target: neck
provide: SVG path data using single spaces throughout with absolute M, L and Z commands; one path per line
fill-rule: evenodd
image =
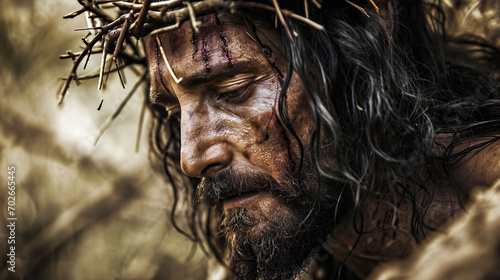
M 361 277 L 367 276 L 373 268 L 383 262 L 401 259 L 408 256 L 422 239 L 432 231 L 442 227 L 444 223 L 452 219 L 462 212 L 461 204 L 455 191 L 450 187 L 437 187 L 433 184 L 428 184 L 429 195 L 422 191 L 418 192 L 416 201 L 418 205 L 414 205 L 413 199 L 405 197 L 394 200 L 393 194 L 375 192 L 361 204 L 359 214 L 353 214 L 351 218 L 346 220 L 324 245 L 330 249 L 336 259 L 342 261 L 350 254 L 345 264 L 348 268 Z M 412 211 L 420 206 L 427 207 L 427 211 Z

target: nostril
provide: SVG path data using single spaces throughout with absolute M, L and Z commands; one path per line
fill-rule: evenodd
M 213 168 L 215 168 L 221 164 L 218 163 L 214 163 L 210 164 L 204 168 L 201 172 L 201 175 L 204 176 L 205 176 L 208 171 Z

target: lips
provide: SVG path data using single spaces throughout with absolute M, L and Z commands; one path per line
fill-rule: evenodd
M 247 192 L 227 198 L 228 199 L 223 199 L 223 208 L 227 210 L 233 208 L 242 207 L 247 204 L 250 203 L 256 199 L 261 195 L 261 191 L 249 191 L 251 192 Z
M 197 192 L 198 198 L 210 206 L 214 206 L 241 207 L 248 204 L 258 197 L 262 193 L 269 193 L 270 191 L 280 189 L 280 184 L 270 176 L 263 173 L 252 173 L 238 174 L 230 170 L 222 170 L 212 176 L 203 178 L 197 188 Z

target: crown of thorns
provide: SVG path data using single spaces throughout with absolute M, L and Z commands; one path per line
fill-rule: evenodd
M 80 81 L 99 77 L 97 90 L 101 90 L 111 72 L 117 72 L 123 87 L 125 88 L 121 72 L 124 68 L 128 67 L 138 73 L 136 69 L 128 66 L 139 65 L 146 66 L 146 61 L 144 56 L 137 47 L 137 40 L 142 37 L 180 28 L 182 23 L 189 20 L 195 33 L 199 31 L 199 24 L 198 17 L 214 13 L 224 8 L 234 12 L 239 9 L 258 9 L 270 11 L 276 14 L 276 19 L 280 21 L 289 39 L 293 41 L 293 37 L 285 21 L 285 16 L 305 23 L 322 31 L 324 27 L 309 19 L 309 5 L 313 4 L 316 8 L 321 9 L 321 0 L 304 0 L 304 8 L 305 14 L 302 16 L 290 11 L 280 8 L 278 0 L 269 0 L 270 5 L 249 1 L 211 0 L 194 1 L 174 0 L 155 2 L 148 0 L 119 1 L 109 0 L 78 0 L 81 8 L 64 16 L 65 19 L 73 18 L 80 15 L 85 15 L 87 20 L 87 28 L 77 29 L 77 31 L 85 30 L 90 31 L 82 40 L 84 44 L 82 52 L 75 53 L 69 50 L 59 58 L 65 59 L 72 58 L 73 65 L 67 77 L 63 78 L 64 83 L 58 95 L 58 103 L 62 104 L 72 81 L 78 85 Z M 111 122 L 120 112 L 146 76 L 147 70 L 143 70 L 138 81 L 113 114 L 104 124 L 95 140 L 96 143 L 98 138 Z M 102 53 L 100 69 L 95 73 L 79 76 L 77 72 L 83 61 L 83 69 L 85 69 L 91 56 Z M 360 6 L 348 0 L 343 0 L 363 13 L 368 16 L 365 10 Z M 365 0 L 371 4 L 378 14 L 378 6 L 371 0 Z M 112 12 L 116 16 L 110 16 Z M 109 60 L 107 54 L 111 54 Z

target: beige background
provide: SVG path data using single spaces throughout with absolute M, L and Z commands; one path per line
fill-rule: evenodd
M 168 221 L 169 191 L 162 178 L 152 172 L 147 159 L 147 125 L 143 129 L 139 153 L 134 152 L 144 89 L 140 88 L 120 115 L 101 138 L 95 147 L 92 142 L 100 126 L 113 111 L 137 79 L 132 73 L 126 72 L 127 88 L 122 90 L 115 74 L 111 76 L 105 91 L 96 91 L 97 80 L 86 81 L 79 88 L 72 84 L 63 106 L 58 108 L 56 94 L 61 83 L 60 77 L 66 76 L 71 67 L 70 60 L 59 60 L 58 56 L 70 49 L 78 51 L 84 31 L 74 33 L 73 29 L 86 26 L 84 18 L 80 17 L 73 20 L 62 20 L 63 15 L 79 8 L 77 1 L 57 0 L 1 0 L 0 5 L 0 209 L 3 218 L 0 224 L 0 279 L 54 279 L 203 279 L 206 260 L 199 249 L 191 261 L 185 262 L 191 248 L 191 243 L 175 231 Z M 459 12 L 448 13 L 451 19 L 461 21 L 452 29 L 461 32 L 468 30 L 488 34 L 500 44 L 500 36 L 492 37 L 500 25 L 499 15 L 487 9 L 492 5 L 500 5 L 500 1 L 491 0 L 479 2 L 474 1 L 460 1 Z M 7 222 L 7 168 L 10 164 L 16 166 L 16 273 L 6 271 L 7 228 L 3 225 Z M 96 55 L 87 68 L 92 70 L 98 67 L 100 55 Z M 457 5 L 458 1 L 447 0 L 448 8 Z M 104 100 L 101 111 L 96 110 L 101 100 Z
M 89 80 L 78 87 L 72 84 L 62 107 L 58 107 L 56 94 L 71 66 L 70 60 L 61 60 L 57 57 L 68 50 L 79 51 L 85 31 L 73 32 L 74 28 L 86 27 L 84 17 L 63 21 L 62 16 L 79 8 L 77 1 L 57 0 L 42 0 L 9 1 L 1 0 L 0 5 L 0 180 L 0 209 L 2 215 L 0 225 L 0 279 L 82 279 L 201 279 L 204 274 L 204 261 L 199 249 L 194 259 L 186 263 L 192 243 L 176 232 L 167 220 L 169 191 L 163 180 L 151 170 L 147 157 L 147 124 L 150 116 L 146 116 L 139 152 L 135 152 L 136 139 L 144 89 L 140 88 L 94 147 L 93 141 L 100 126 L 115 109 L 137 80 L 133 73 L 126 72 L 126 90 L 122 89 L 116 75 L 111 75 L 105 91 L 97 91 L 97 80 Z M 7 168 L 10 164 L 16 166 L 16 273 L 6 271 L 7 227 Z M 98 67 L 100 55 L 96 55 L 89 64 L 87 73 Z M 96 109 L 103 98 L 102 110 Z

